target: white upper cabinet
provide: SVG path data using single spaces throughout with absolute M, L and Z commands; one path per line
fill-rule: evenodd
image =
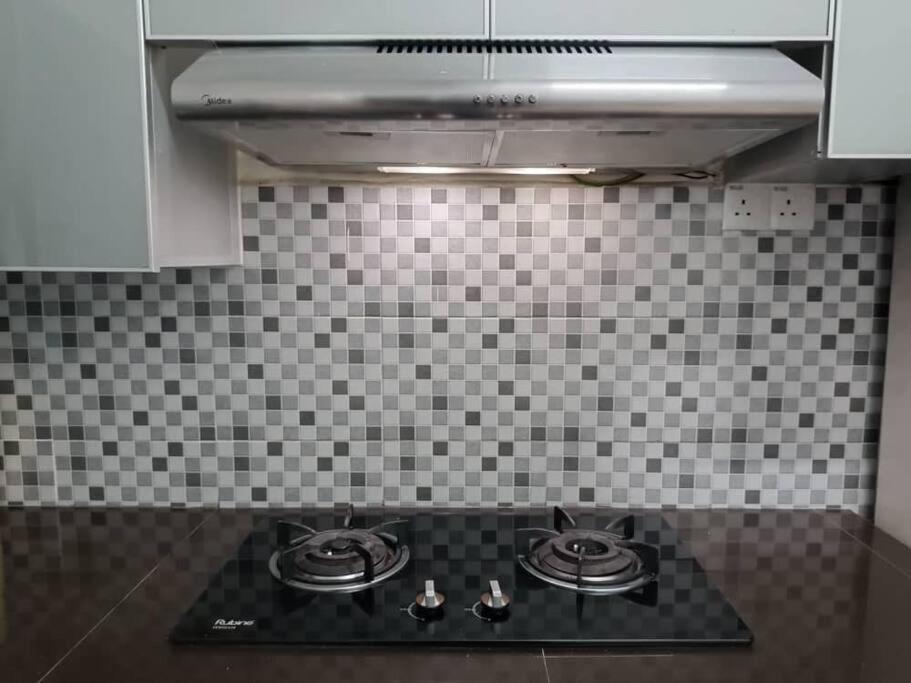
M 147 0 L 147 36 L 152 40 L 167 40 L 188 39 L 280 41 L 295 40 L 319 41 L 415 38 L 453 38 L 482 39 L 488 37 L 489 0 Z
M 907 37 L 911 31 L 911 3 L 888 0 L 840 0 L 838 4 L 830 109 L 828 155 L 833 158 L 911 158 L 911 88 L 908 81 L 909 57 Z
M 152 258 L 148 229 L 150 217 L 147 147 L 143 135 L 145 114 L 144 65 L 138 45 L 142 27 L 136 4 L 121 0 L 95 0 L 73 3 L 68 0 L 4 0 L 0 5 L 0 239 L 0 268 L 148 268 Z
M 499 39 L 520 38 L 564 38 L 583 39 L 671 41 L 677 39 L 710 42 L 735 42 L 826 39 L 830 34 L 830 0 L 493 0 L 492 36 Z
M 195 56 L 180 49 L 147 49 L 143 43 L 141 0 L 1 0 L 0 5 L 0 269 L 71 270 L 154 270 L 164 266 L 232 264 L 242 260 L 233 155 L 228 148 L 175 123 L 168 106 L 170 76 Z

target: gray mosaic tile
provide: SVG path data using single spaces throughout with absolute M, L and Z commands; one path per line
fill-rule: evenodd
M 0 273 L 0 502 L 10 505 L 75 504 L 267 506 L 347 502 L 401 505 L 583 504 L 778 507 L 841 507 L 868 512 L 872 507 L 888 308 L 894 205 L 893 190 L 875 187 L 820 187 L 812 234 L 721 233 L 722 191 L 705 187 L 243 187 L 242 190 L 245 268 L 166 270 L 159 274 L 75 273 Z

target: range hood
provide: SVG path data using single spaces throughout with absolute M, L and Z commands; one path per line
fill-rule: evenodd
M 367 167 L 417 165 L 487 169 L 578 166 L 635 169 L 703 168 L 781 134 L 817 120 L 826 94 L 821 80 L 773 48 L 611 47 L 598 43 L 476 45 L 414 43 L 373 46 L 232 47 L 207 51 L 171 83 L 171 102 L 175 115 L 275 166 Z

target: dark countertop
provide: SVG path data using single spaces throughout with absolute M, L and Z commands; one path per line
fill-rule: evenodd
M 911 551 L 852 513 L 800 511 L 669 511 L 664 514 L 754 632 L 755 643 L 746 649 L 609 650 L 605 649 L 447 650 L 332 649 L 177 647 L 167 642 L 167 632 L 254 525 L 257 514 L 245 511 L 210 511 L 41 509 L 0 511 L 3 574 L 0 583 L 0 678 L 6 683 L 25 681 L 214 681 L 218 683 L 293 680 L 347 682 L 482 681 L 537 683 L 636 681 L 712 683 L 771 682 L 831 683 L 908 681 L 911 664 L 907 622 L 911 611 Z

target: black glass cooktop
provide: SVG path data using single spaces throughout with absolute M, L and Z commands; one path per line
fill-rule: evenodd
M 180 643 L 282 643 L 304 645 L 384 645 L 425 643 L 435 645 L 749 645 L 752 633 L 658 512 L 636 514 L 633 540 L 657 547 L 659 570 L 657 580 L 646 588 L 621 595 L 586 595 L 548 584 L 528 574 L 516 561 L 527 549 L 527 534 L 520 529 L 552 526 L 550 510 L 533 511 L 418 511 L 356 515 L 355 524 L 363 528 L 400 518 L 406 522 L 390 527 L 411 554 L 405 569 L 372 588 L 352 593 L 315 593 L 284 586 L 269 571 L 269 561 L 277 542 L 277 517 L 264 517 L 172 631 L 171 640 Z M 511 600 L 508 610 L 492 622 L 478 617 L 478 601 L 494 578 Z M 430 621 L 415 619 L 413 603 L 430 578 L 447 600 Z M 341 527 L 344 512 L 304 512 L 297 516 L 286 513 L 281 517 L 321 530 Z M 574 513 L 579 528 L 601 529 L 619 517 L 616 511 L 592 510 Z

